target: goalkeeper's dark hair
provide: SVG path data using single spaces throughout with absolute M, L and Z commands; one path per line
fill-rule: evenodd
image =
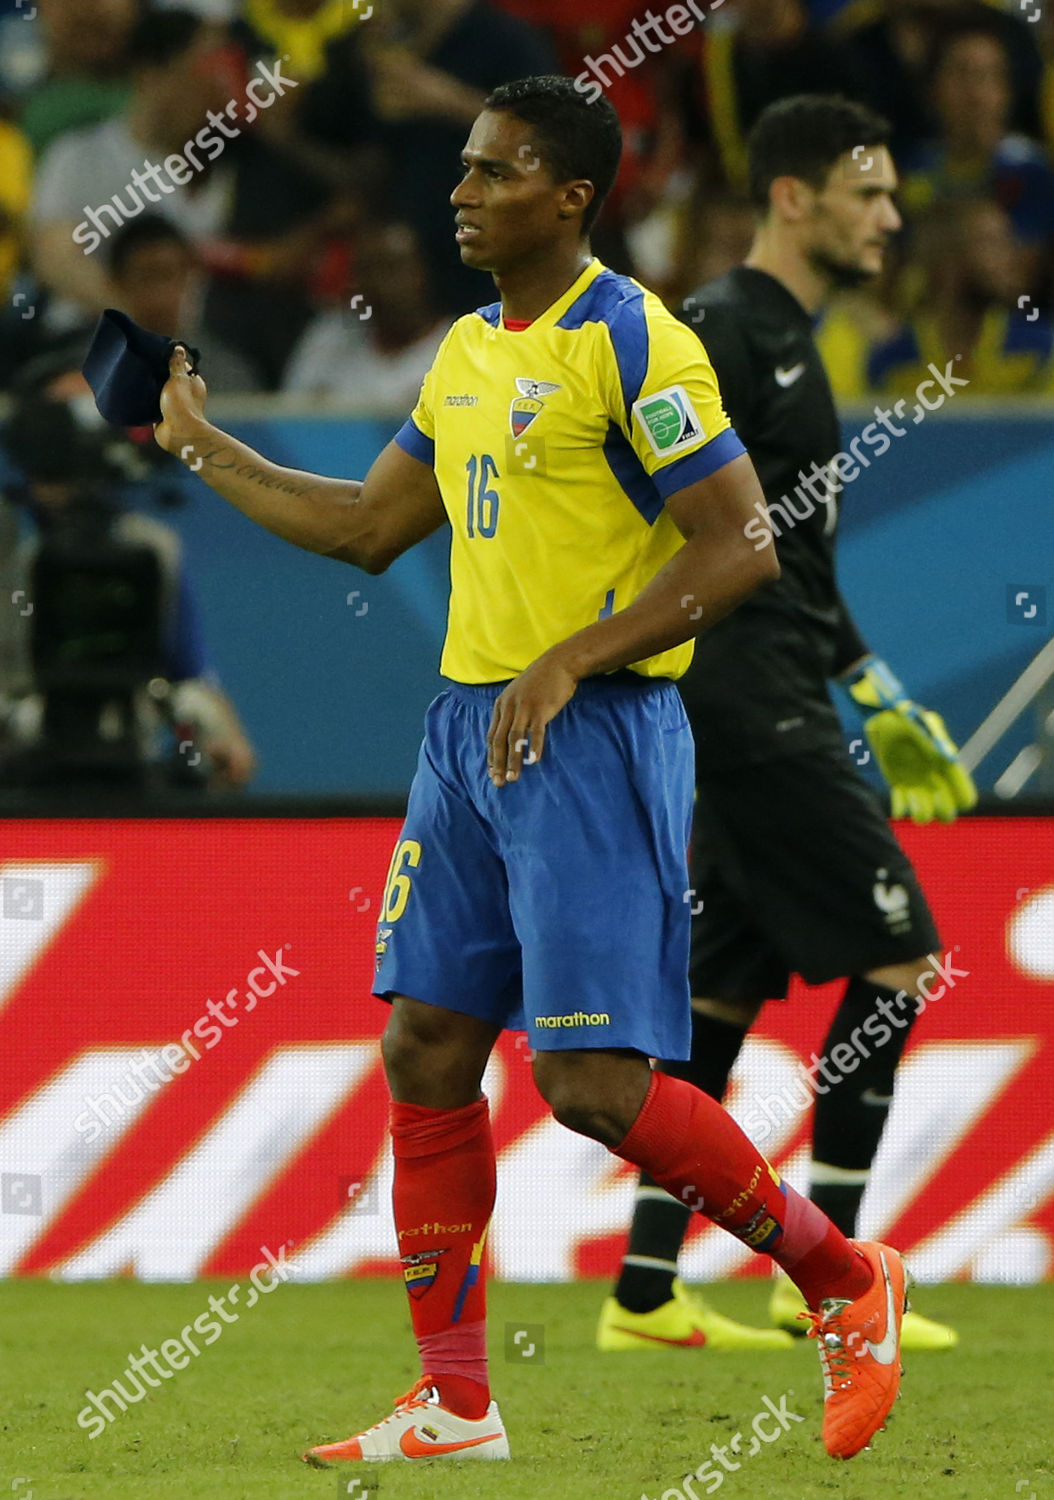
M 802 94 L 780 100 L 767 107 L 756 121 L 748 137 L 749 195 L 757 211 L 768 212 L 770 187 L 777 177 L 792 175 L 819 191 L 824 187 L 837 160 L 857 147 L 887 146 L 890 134 L 889 122 L 866 106 L 837 95 Z
M 583 233 L 589 233 L 616 179 L 622 150 L 622 131 L 617 113 L 603 93 L 591 103 L 569 78 L 553 75 L 537 75 L 505 84 L 493 91 L 483 103 L 486 110 L 508 112 L 536 130 L 539 154 L 557 183 L 586 178 L 594 185 L 595 193 L 583 216 Z

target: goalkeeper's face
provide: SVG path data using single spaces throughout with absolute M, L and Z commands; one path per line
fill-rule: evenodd
M 455 230 L 463 264 L 501 276 L 551 251 L 558 242 L 580 238 L 582 215 L 593 195 L 592 183 L 585 181 L 556 182 L 537 145 L 532 127 L 507 111 L 483 111 L 474 124 L 462 156 L 463 175 L 449 200 L 456 211 Z
M 882 271 L 884 252 L 890 238 L 901 226 L 901 219 L 893 201 L 897 178 L 891 157 L 885 146 L 856 147 L 836 161 L 822 190 L 814 193 L 810 212 L 803 221 L 806 254 L 811 263 L 836 286 L 857 286 L 878 275 Z

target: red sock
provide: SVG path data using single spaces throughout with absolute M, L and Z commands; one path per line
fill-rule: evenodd
M 814 1310 L 824 1296 L 855 1299 L 871 1285 L 873 1275 L 867 1263 L 819 1208 L 786 1185 L 723 1107 L 692 1085 L 656 1071 L 637 1119 L 615 1154 L 642 1168 L 671 1194 L 759 1252 L 767 1253 L 789 1273 Z
M 434 1381 L 443 1406 L 470 1420 L 485 1416 L 490 1398 L 487 1370 L 485 1323 L 485 1279 L 481 1262 L 495 1195 L 495 1156 L 486 1098 L 460 1109 L 443 1110 L 392 1102 L 391 1131 L 395 1164 L 393 1207 L 412 1321 L 421 1356 L 423 1373 Z

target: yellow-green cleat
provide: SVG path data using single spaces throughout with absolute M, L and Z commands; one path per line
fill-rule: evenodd
M 679 1278 L 673 1280 L 673 1298 L 648 1313 L 633 1313 L 626 1310 L 611 1295 L 604 1301 L 598 1324 L 596 1340 L 598 1349 L 605 1352 L 667 1347 L 708 1347 L 715 1350 L 770 1350 L 791 1348 L 793 1341 L 787 1332 L 773 1328 L 756 1328 L 740 1324 L 718 1313 L 699 1297 L 688 1292 Z
M 926 1318 L 909 1309 L 904 1314 L 901 1327 L 900 1348 L 911 1352 L 944 1350 L 954 1348 L 960 1340 L 956 1330 Z M 806 1320 L 799 1320 L 799 1314 L 807 1310 L 805 1299 L 795 1285 L 783 1272 L 776 1279 L 770 1299 L 769 1312 L 772 1323 L 778 1328 L 799 1336 L 806 1332 L 809 1325 Z

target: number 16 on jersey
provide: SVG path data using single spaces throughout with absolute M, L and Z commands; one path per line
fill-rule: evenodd
M 472 456 L 465 465 L 468 478 L 467 495 L 467 534 L 471 539 L 477 535 L 486 538 L 494 537 L 497 529 L 500 499 L 497 490 L 491 487 L 492 481 L 500 477 L 494 460 L 490 454 L 484 454 L 480 457 Z

